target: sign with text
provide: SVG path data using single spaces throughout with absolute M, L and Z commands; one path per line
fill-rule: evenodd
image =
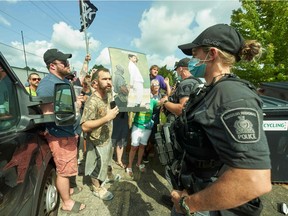
M 264 119 L 263 126 L 264 131 L 287 131 L 288 129 L 288 121 L 286 120 L 277 120 L 265 121 Z

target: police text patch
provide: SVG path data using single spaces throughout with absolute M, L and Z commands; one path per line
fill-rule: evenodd
M 254 143 L 258 141 L 259 141 L 260 135 L 260 122 L 258 112 L 256 112 L 256 110 L 248 108 L 237 108 L 235 109 L 229 110 L 225 112 L 221 115 L 221 119 L 227 131 L 236 142 L 243 143 Z

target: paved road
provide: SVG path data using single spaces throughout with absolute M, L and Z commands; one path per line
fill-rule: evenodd
M 97 216 L 166 216 L 170 215 L 170 209 L 161 203 L 160 198 L 162 194 L 168 194 L 170 189 L 164 177 L 163 167 L 159 163 L 158 158 L 156 157 L 150 159 L 149 165 L 148 163 L 146 173 L 138 173 L 134 167 L 135 178 L 131 179 L 124 171 L 113 162 L 114 172 L 119 174 L 123 177 L 120 181 L 113 184 L 106 184 L 106 188 L 113 192 L 115 196 L 113 200 L 109 201 L 103 201 L 92 195 L 88 185 L 89 185 L 89 178 L 82 176 L 77 176 L 77 183 L 85 189 L 82 192 L 73 196 L 74 199 L 82 202 L 87 205 L 86 209 L 82 212 L 74 215 Z M 288 204 L 288 188 L 281 185 L 274 185 L 271 193 L 262 197 L 262 200 L 264 204 L 264 209 L 261 216 L 280 216 L 284 214 L 278 213 L 277 205 L 283 202 Z M 59 210 L 58 216 L 65 216 L 69 214 L 63 213 Z

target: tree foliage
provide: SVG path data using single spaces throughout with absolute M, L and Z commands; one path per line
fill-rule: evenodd
M 159 68 L 159 70 L 158 74 L 164 77 L 164 78 L 168 77 L 169 78 L 169 82 L 170 86 L 173 86 L 174 85 L 176 80 L 175 79 L 175 75 L 173 70 L 171 70 L 167 69 L 167 65 L 164 66 Z
M 30 68 L 29 66 L 26 66 L 22 69 L 30 71 L 34 71 L 36 72 L 38 71 L 34 68 Z
M 105 68 L 102 64 L 99 65 L 95 64 L 88 72 L 88 74 L 91 74 L 93 69 L 97 69 L 96 70 L 100 69 Z
M 278 81 L 283 81 L 288 80 L 288 73 L 287 69 L 288 65 L 288 48 L 287 44 L 288 26 L 288 1 L 279 1 L 259 0 L 255 1 L 247 0 L 242 0 L 242 7 L 233 11 L 231 18 L 231 26 L 235 27 L 243 36 L 247 40 L 252 40 L 254 39 L 260 42 L 264 48 L 262 57 L 256 62 L 237 63 L 236 66 L 233 70 L 233 72 L 243 78 L 248 80 L 257 85 L 261 82 Z

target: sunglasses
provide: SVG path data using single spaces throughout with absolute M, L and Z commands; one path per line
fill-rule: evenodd
M 152 86 L 159 86 L 159 84 L 152 84 Z
M 37 81 L 35 80 L 41 81 L 41 78 L 32 78 L 32 81 Z

